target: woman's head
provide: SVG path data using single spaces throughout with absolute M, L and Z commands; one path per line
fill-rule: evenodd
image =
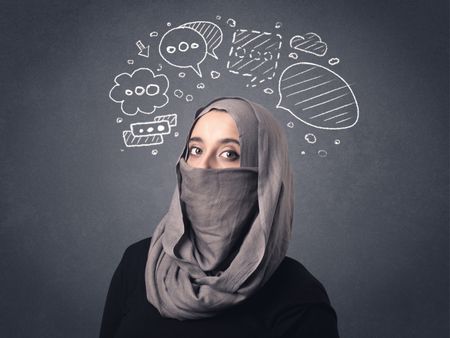
M 199 109 L 196 113 L 194 122 L 189 133 L 184 151 L 184 159 L 191 167 L 202 168 L 211 168 L 220 169 L 242 167 L 258 167 L 258 121 L 254 110 L 251 104 L 246 100 L 239 98 L 222 98 L 213 101 L 206 106 Z
M 192 167 L 201 168 L 213 168 L 220 169 L 225 168 L 240 167 L 240 158 L 241 148 L 239 138 L 239 131 L 235 122 L 231 115 L 224 111 L 213 109 L 199 118 L 193 128 L 188 143 L 188 153 L 187 164 Z

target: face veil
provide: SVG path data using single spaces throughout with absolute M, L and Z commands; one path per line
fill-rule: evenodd
M 232 116 L 238 128 L 241 146 L 241 168 L 213 169 L 190 168 L 187 164 L 188 146 L 187 142 L 176 164 L 177 184 L 168 211 L 154 230 L 148 254 L 145 275 L 147 298 L 159 311 L 162 316 L 179 320 L 208 318 L 243 301 L 258 291 L 272 275 L 286 254 L 291 235 L 293 208 L 293 190 L 292 173 L 288 159 L 288 150 L 286 137 L 277 121 L 267 109 L 246 99 L 238 97 L 217 98 L 198 110 L 191 130 L 199 118 L 213 109 L 224 110 Z

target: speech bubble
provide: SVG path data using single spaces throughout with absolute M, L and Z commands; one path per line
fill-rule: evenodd
M 196 21 L 192 22 L 189 22 L 182 25 L 179 27 L 186 27 L 191 28 L 198 32 L 206 41 L 207 53 L 214 58 L 218 59 L 217 54 L 216 56 L 215 49 L 221 44 L 223 37 L 223 33 L 219 26 L 214 23 L 207 21 Z
M 134 116 L 139 112 L 146 114 L 152 114 L 158 108 L 165 106 L 168 102 L 167 92 L 169 85 L 167 76 L 163 74 L 156 75 L 151 69 L 145 68 L 140 68 L 135 70 L 131 73 L 122 73 L 116 76 L 114 80 L 115 84 L 110 91 L 109 96 L 112 101 L 121 104 L 121 109 L 123 113 L 130 116 Z
M 287 67 L 281 74 L 278 84 L 279 101 L 276 107 L 286 110 L 299 120 L 308 125 L 320 129 L 337 130 L 350 128 L 356 124 L 359 118 L 359 107 L 354 94 L 348 83 L 339 75 L 325 67 L 312 63 L 304 62 L 300 62 Z
M 202 76 L 200 65 L 206 57 L 207 53 L 207 43 L 203 36 L 193 29 L 188 27 L 176 27 L 166 32 L 161 39 L 159 46 L 159 52 L 162 58 L 169 64 L 175 67 L 182 68 L 192 68 L 201 78 Z

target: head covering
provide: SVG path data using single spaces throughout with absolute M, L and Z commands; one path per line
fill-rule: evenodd
M 199 110 L 187 138 L 185 147 L 176 164 L 177 183 L 169 209 L 154 231 L 149 249 L 145 273 L 147 300 L 156 307 L 162 316 L 181 320 L 211 317 L 247 299 L 260 289 L 273 274 L 285 256 L 291 235 L 293 212 L 293 190 L 292 171 L 289 163 L 287 140 L 279 124 L 269 111 L 260 105 L 239 97 L 217 98 Z M 238 128 L 241 147 L 241 168 L 214 169 L 192 168 L 185 161 L 188 155 L 188 141 L 195 123 L 212 109 L 223 110 L 229 113 L 235 121 Z

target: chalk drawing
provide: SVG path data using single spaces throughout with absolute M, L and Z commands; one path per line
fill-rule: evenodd
M 174 96 L 178 98 L 181 98 L 183 95 L 183 91 L 179 89 L 176 89 L 174 92 Z
M 334 72 L 322 66 L 307 62 L 301 62 L 292 65 L 283 70 L 278 82 L 279 101 L 276 107 L 286 110 L 296 118 L 308 125 L 320 129 L 336 130 L 350 128 L 356 124 L 359 118 L 359 109 L 357 101 L 353 92 L 349 85 L 344 79 Z
M 287 123 L 287 126 L 290 128 L 294 128 L 294 123 L 291 121 Z
M 232 45 L 229 52 L 229 58 L 226 65 L 227 69 L 232 73 L 241 75 L 245 77 L 251 77 L 249 86 L 255 87 L 267 80 L 272 79 L 275 75 L 277 70 L 280 53 L 280 49 L 282 44 L 281 35 L 252 30 L 240 29 L 234 32 L 232 40 Z
M 297 35 L 291 38 L 290 43 L 290 47 L 298 50 L 318 56 L 324 56 L 327 51 L 327 44 L 321 40 L 321 37 L 315 33 L 311 32 L 303 35 Z
M 126 147 L 136 147 L 151 146 L 161 144 L 164 142 L 163 136 L 171 133 L 172 128 L 177 125 L 177 114 L 168 114 L 154 117 L 154 121 L 135 123 L 130 124 L 130 130 L 124 130 L 122 134 Z
M 340 144 L 340 140 L 338 139 L 337 138 L 334 142 L 335 145 L 339 145 Z
M 206 42 L 207 49 L 206 50 L 208 55 L 212 56 L 213 58 L 218 59 L 217 55 L 215 54 L 215 50 L 221 43 L 223 39 L 223 33 L 220 27 L 214 23 L 207 21 L 195 21 L 193 22 L 189 22 L 181 25 L 180 27 L 185 27 L 190 28 L 194 30 L 203 37 Z
M 216 18 L 217 20 L 221 20 L 221 16 L 219 15 L 217 15 Z
M 193 101 L 193 96 L 191 94 L 187 94 L 185 98 L 187 102 L 189 102 Z
M 219 46 L 222 41 L 223 35 L 222 30 L 214 23 L 206 21 L 197 21 L 195 22 L 189 22 L 169 30 L 162 36 L 159 46 L 159 52 L 162 58 L 169 64 L 175 67 L 182 68 L 191 68 L 202 78 L 202 74 L 200 66 L 208 54 L 214 58 L 219 59 L 215 53 L 215 49 Z
M 266 88 L 262 91 L 265 93 L 270 95 L 274 93 L 273 89 L 271 88 Z
M 181 72 L 178 74 L 179 78 L 183 78 L 187 75 L 183 72 Z
M 145 46 L 140 39 L 136 43 L 137 48 L 138 46 L 139 51 L 138 55 L 148 58 L 149 56 L 150 51 L 150 47 L 149 45 Z
M 150 33 L 149 36 L 152 37 L 157 37 L 158 36 L 158 32 L 156 31 L 154 31 Z
M 339 63 L 340 62 L 339 58 L 330 58 L 328 61 L 329 65 L 333 66 Z
M 121 109 L 123 113 L 130 116 L 134 116 L 139 112 L 146 114 L 152 114 L 158 108 L 162 108 L 168 103 L 169 99 L 166 93 L 169 87 L 169 82 L 167 76 L 163 74 L 155 75 L 151 69 L 145 68 L 140 68 L 135 70 L 130 74 L 125 72 L 116 76 L 114 80 L 115 84 L 110 91 L 109 96 L 112 101 L 121 104 Z
M 278 29 L 282 27 L 282 23 L 280 22 L 276 22 L 275 27 L 277 29 Z
M 204 89 L 205 88 L 205 84 L 203 83 L 198 83 L 196 87 L 198 88 L 196 89 Z
M 327 151 L 325 150 L 319 150 L 318 153 L 319 157 L 322 157 L 323 158 L 327 156 Z
M 288 54 L 289 58 L 296 60 L 298 59 L 298 54 L 294 52 L 292 52 Z
M 305 151 L 301 151 L 301 155 L 305 155 L 307 153 Z
M 127 59 L 127 63 L 130 65 L 133 65 L 134 64 L 134 60 L 130 59 L 128 61 Z
M 154 154 L 154 156 L 158 154 L 158 150 L 157 149 L 153 149 L 151 152 L 153 156 Z
M 316 143 L 317 139 L 315 135 L 311 133 L 306 133 L 308 134 L 305 134 L 304 138 L 309 144 L 313 144 Z
M 233 28 L 236 27 L 236 21 L 234 19 L 230 18 L 226 20 L 226 22 L 228 26 Z
M 116 119 L 116 123 L 120 124 L 121 123 L 123 122 L 123 118 L 119 117 Z
M 210 75 L 212 79 L 218 79 L 220 76 L 221 75 L 220 72 L 216 71 L 211 71 Z

